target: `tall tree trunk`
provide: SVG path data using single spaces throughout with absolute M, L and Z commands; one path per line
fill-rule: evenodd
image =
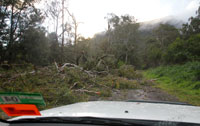
M 78 57 L 77 43 L 77 24 L 75 19 L 75 25 L 74 23 L 75 27 L 75 31 L 74 35 L 75 33 L 74 37 L 74 41 L 75 51 L 76 65 L 79 65 L 79 61 L 80 57 Z
M 75 33 L 74 41 L 75 46 L 77 43 L 77 26 L 78 28 L 76 21 L 75 24 L 75 32 L 74 35 Z
M 58 21 L 59 17 L 56 17 L 56 41 L 58 44 Z
M 11 11 L 10 24 L 9 38 L 8 49 L 8 55 L 9 53 L 8 58 L 8 59 L 10 63 L 13 59 L 13 55 L 12 50 L 13 41 L 14 33 L 13 32 L 14 24 L 13 20 L 14 16 L 14 3 L 12 3 Z
M 127 64 L 128 60 L 128 52 L 126 52 L 125 60 L 125 64 Z
M 64 0 L 62 0 L 62 44 L 61 51 L 62 57 L 62 61 L 63 63 L 63 59 L 64 53 L 63 55 L 64 51 L 63 53 L 64 45 L 64 29 L 65 31 L 64 26 Z
M 10 29 L 10 33 L 9 44 L 12 44 L 13 40 L 13 29 L 14 21 L 13 23 L 14 10 L 14 5 L 12 4 L 11 12 L 10 25 L 11 25 Z
M 74 26 L 74 52 L 75 62 L 77 66 L 79 63 L 79 59 L 77 50 L 77 46 L 78 32 L 77 31 L 78 27 L 78 23 L 74 15 L 70 13 L 68 9 L 66 9 L 69 15 L 72 19 Z

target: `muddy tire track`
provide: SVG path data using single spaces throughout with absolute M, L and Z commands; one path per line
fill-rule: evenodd
M 103 100 L 116 101 L 120 101 L 137 100 L 145 100 L 160 101 L 164 101 L 177 102 L 179 101 L 178 98 L 177 98 L 158 88 L 153 87 L 149 85 L 147 86 L 140 86 L 140 88 L 138 89 L 133 89 L 119 90 L 113 89 L 112 92 L 112 96 L 110 97 L 103 98 L 101 97 L 93 96 L 88 100 L 91 101 Z

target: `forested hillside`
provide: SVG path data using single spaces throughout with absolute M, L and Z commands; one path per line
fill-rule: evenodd
M 1 30 L 0 47 L 0 62 L 2 63 L 6 62 L 11 63 L 31 63 L 36 66 L 45 66 L 56 62 L 60 64 L 65 63 L 71 63 L 82 66 L 86 69 L 107 70 L 118 67 L 123 64 L 129 64 L 134 66 L 139 69 L 144 69 L 161 65 L 170 64 L 184 63 L 188 61 L 199 61 L 200 49 L 199 21 L 200 15 L 200 9 L 198 10 L 196 16 L 190 18 L 187 24 L 183 24 L 182 28 L 178 30 L 175 26 L 168 24 L 160 24 L 156 27 L 151 29 L 140 29 L 141 24 L 132 16 L 126 15 L 118 16 L 114 14 L 109 14 L 106 16 L 108 24 L 108 29 L 102 33 L 98 33 L 92 38 L 84 38 L 77 34 L 77 25 L 75 17 L 68 11 L 72 20 L 65 23 L 63 34 L 58 34 L 58 28 L 60 25 L 57 26 L 54 32 L 50 33 L 44 28 L 42 24 L 46 17 L 46 15 L 50 16 L 57 21 L 56 14 L 58 10 L 54 10 L 54 14 L 49 10 L 41 10 L 34 7 L 34 0 L 23 2 L 19 0 L 9 2 L 1 2 L 1 21 L 0 26 Z M 51 4 L 47 6 L 51 7 Z
M 97 33 L 93 38 L 85 38 L 78 33 L 78 22 L 72 12 L 67 8 L 62 8 L 62 2 L 56 0 L 46 5 L 45 9 L 40 9 L 35 6 L 36 0 L 7 0 L 0 3 L 0 79 L 0 92 L 10 92 L 14 91 L 21 92 L 38 92 L 43 93 L 49 107 L 81 101 L 88 101 L 91 95 L 99 95 L 103 97 L 108 97 L 112 95 L 112 89 L 123 89 L 140 88 L 140 85 L 152 83 L 143 77 L 142 73 L 148 69 L 152 70 L 152 68 L 159 67 L 152 73 L 145 74 L 145 77 L 154 74 L 151 79 L 160 78 L 156 75 L 165 76 L 168 70 L 171 71 L 166 77 L 170 78 L 170 83 L 182 83 L 181 79 L 188 78 L 187 83 L 175 87 L 181 89 L 182 86 L 190 87 L 190 90 L 200 90 L 200 67 L 196 67 L 200 61 L 200 7 L 196 12 L 196 16 L 189 18 L 188 22 L 179 28 L 169 23 L 161 23 L 150 29 L 141 28 L 143 23 L 138 22 L 133 15 L 123 15 L 119 16 L 112 13 L 105 15 L 107 22 L 107 29 L 101 33 Z M 189 62 L 194 63 L 188 71 L 195 74 L 185 74 L 182 67 L 177 68 L 180 73 L 176 76 L 183 76 L 177 80 L 170 74 L 174 74 L 173 70 L 177 69 L 168 66 L 177 66 L 186 64 Z M 55 27 L 53 32 L 49 32 L 45 27 L 44 22 L 48 18 L 53 20 Z M 61 20 L 64 16 L 65 15 L 69 20 L 65 21 Z M 199 102 L 189 102 L 199 105 Z M 67 101 L 62 101 L 64 97 Z M 196 97 L 200 96 L 197 92 Z M 190 76 L 196 76 L 191 79 Z

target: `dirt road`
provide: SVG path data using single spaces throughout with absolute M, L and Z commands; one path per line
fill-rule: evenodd
M 129 89 L 123 90 L 113 90 L 112 92 L 112 96 L 110 97 L 105 98 L 101 98 L 96 96 L 90 98 L 90 101 L 103 100 L 115 101 L 119 101 L 136 100 L 146 100 L 161 101 L 165 101 L 178 102 L 178 99 L 176 97 L 169 94 L 165 92 L 158 88 L 156 88 L 149 86 L 142 86 L 138 89 L 133 89 L 127 90 Z

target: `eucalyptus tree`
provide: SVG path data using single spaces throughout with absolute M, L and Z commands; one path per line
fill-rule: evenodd
M 139 25 L 136 21 L 136 20 L 133 16 L 125 15 L 120 16 L 120 17 L 114 14 L 110 14 L 109 18 L 108 19 L 108 26 L 109 30 L 108 30 L 107 34 L 109 34 L 109 41 L 111 48 L 112 46 L 113 53 L 119 61 L 120 60 L 124 61 L 126 63 L 134 63 L 137 58 L 136 57 L 136 52 L 137 44 L 139 41 L 139 36 L 138 31 Z
M 188 39 L 190 35 L 192 35 L 200 33 L 200 5 L 196 12 L 196 16 L 195 17 L 191 17 L 189 18 L 189 22 L 185 24 L 183 24 L 183 26 L 181 30 L 182 30 L 182 37 L 186 39 Z
M 34 14 L 39 15 L 41 16 L 39 11 L 35 8 L 34 3 L 35 5 L 36 0 L 3 0 L 0 2 L 1 18 L 0 27 L 1 35 L 0 40 L 1 38 L 1 43 L 3 42 L 6 47 L 6 59 L 10 61 L 12 61 L 14 60 L 16 56 L 14 55 L 17 53 L 13 52 L 17 50 L 15 48 L 17 43 L 19 43 L 21 38 L 23 34 L 25 29 L 37 22 L 35 17 L 33 16 Z

